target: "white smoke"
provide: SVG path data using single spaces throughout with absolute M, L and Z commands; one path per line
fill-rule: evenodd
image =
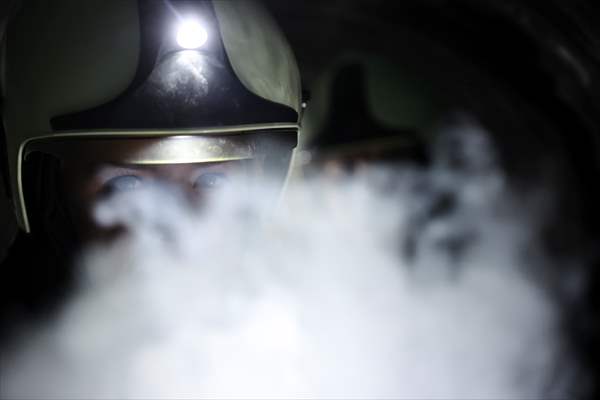
M 81 289 L 58 317 L 27 340 L 2 368 L 1 394 L 7 398 L 323 398 L 524 399 L 548 396 L 561 351 L 558 309 L 547 295 L 544 282 L 531 273 L 540 263 L 526 256 L 541 250 L 537 235 L 541 216 L 512 193 L 484 133 L 475 126 L 452 131 L 436 146 L 431 169 L 367 167 L 350 178 L 317 178 L 289 185 L 282 206 L 265 217 L 263 197 L 273 195 L 270 189 L 242 196 L 226 191 L 199 211 L 171 192 L 156 187 L 115 196 L 99 206 L 97 216 L 105 225 L 124 224 L 129 232 L 113 244 L 93 247 L 83 256 Z M 560 369 L 569 369 L 561 358 Z

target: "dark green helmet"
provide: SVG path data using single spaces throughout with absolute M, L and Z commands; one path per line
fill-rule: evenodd
M 3 120 L 6 133 L 11 192 L 20 226 L 26 230 L 30 229 L 28 180 L 35 179 L 36 172 L 27 171 L 29 158 L 37 152 L 60 157 L 67 153 L 77 156 L 79 145 L 98 146 L 99 151 L 117 140 L 146 141 L 145 150 L 118 161 L 136 164 L 155 164 L 226 161 L 252 158 L 265 149 L 259 144 L 266 136 L 286 143 L 283 158 L 288 160 L 297 139 L 301 102 L 300 76 L 292 51 L 275 23 L 263 9 L 253 1 L 58 0 L 48 1 L 27 1 L 15 20 L 9 25 L 3 47 L 2 81 L 3 93 Z
M 419 76 L 414 70 L 386 58 L 363 53 L 353 53 L 342 56 L 323 72 L 312 87 L 312 97 L 303 122 L 301 148 L 310 154 L 311 160 L 320 160 L 354 158 L 392 158 L 419 157 L 429 128 L 445 108 L 443 97 L 434 91 L 433 83 Z

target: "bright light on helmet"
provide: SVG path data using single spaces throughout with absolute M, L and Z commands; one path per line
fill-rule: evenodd
M 186 49 L 196 49 L 202 47 L 206 42 L 208 38 L 207 32 L 198 21 L 194 20 L 184 20 L 178 27 L 177 33 L 176 40 L 179 46 Z

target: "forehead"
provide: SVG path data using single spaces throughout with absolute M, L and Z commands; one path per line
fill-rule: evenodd
M 149 165 L 103 164 L 92 165 L 88 168 L 78 169 L 79 173 L 88 174 L 99 178 L 120 175 L 134 175 L 159 177 L 171 179 L 185 178 L 203 173 L 211 172 L 228 173 L 238 173 L 246 169 L 249 161 L 244 160 L 229 161 L 205 163 L 173 164 Z M 69 173 L 71 170 L 70 165 L 66 164 L 62 167 Z

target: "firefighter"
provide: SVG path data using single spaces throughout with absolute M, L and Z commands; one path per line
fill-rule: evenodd
M 431 128 L 450 103 L 437 93 L 433 82 L 420 77 L 407 63 L 400 63 L 386 57 L 360 52 L 351 52 L 340 56 L 320 74 L 312 88 L 310 105 L 303 123 L 301 145 L 302 152 L 298 154 L 299 171 L 310 174 L 321 170 L 330 175 L 351 173 L 362 165 L 374 162 L 400 162 L 422 164 L 427 161 L 426 148 L 429 141 Z
M 6 150 L 7 188 L 21 229 L 2 267 L 5 314 L 46 308 L 62 297 L 70 284 L 72 258 L 86 241 L 99 236 L 90 214 L 95 202 L 110 192 L 135 189 L 152 180 L 167 181 L 196 196 L 220 187 L 233 172 L 274 170 L 283 181 L 297 140 L 301 107 L 301 82 L 294 55 L 276 24 L 259 4 L 253 2 L 121 0 L 61 0 L 57 1 L 27 1 L 8 27 L 2 50 L 3 121 Z

